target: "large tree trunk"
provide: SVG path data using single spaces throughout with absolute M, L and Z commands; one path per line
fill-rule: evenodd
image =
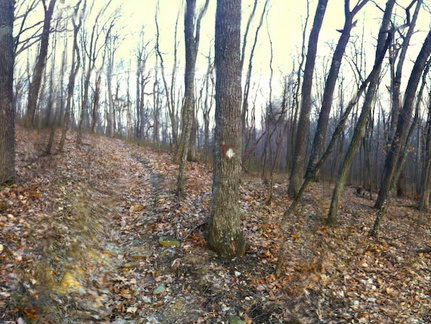
M 41 40 L 39 54 L 37 59 L 32 81 L 29 86 L 28 103 L 25 124 L 28 127 L 33 124 L 37 105 L 37 101 L 44 71 L 46 65 L 46 61 L 48 53 L 49 35 L 50 35 L 51 21 L 55 5 L 57 0 L 51 0 L 47 8 L 46 3 L 47 1 L 43 0 L 43 4 L 45 13 L 43 28 L 41 36 Z
M 0 184 L 14 180 L 15 176 L 15 111 L 13 103 L 13 78 L 14 56 L 13 24 L 14 18 L 14 0 L 2 0 L 0 3 Z
M 315 15 L 312 29 L 310 33 L 308 47 L 307 58 L 304 71 L 304 80 L 302 88 L 302 99 L 300 115 L 298 123 L 296 138 L 295 142 L 293 162 L 288 191 L 289 195 L 296 196 L 302 183 L 305 169 L 304 166 L 309 132 L 311 104 L 311 94 L 315 62 L 317 51 L 318 40 L 320 31 L 327 6 L 328 0 L 319 0 Z
M 241 0 L 217 0 L 216 23 L 215 54 L 216 80 L 216 116 L 213 182 L 213 191 L 212 206 L 207 237 L 208 246 L 221 256 L 229 259 L 243 255 L 245 251 L 245 240 L 240 225 L 239 190 L 239 179 L 241 171 L 242 134 L 241 113 L 241 63 L 240 50 L 241 18 Z

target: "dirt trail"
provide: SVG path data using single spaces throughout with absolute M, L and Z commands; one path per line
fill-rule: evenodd
M 14 207 L 16 220 L 26 214 L 26 222 L 37 242 L 20 250 L 26 261 L 16 264 L 12 273 L 21 273 L 17 276 L 11 275 L 4 290 L 18 290 L 18 295 L 10 295 L 13 301 L 4 312 L 29 323 L 191 323 L 196 322 L 203 312 L 201 305 L 206 301 L 200 290 L 210 291 L 209 278 L 201 279 L 207 267 L 203 259 L 208 257 L 208 253 L 204 250 L 205 258 L 197 253 L 191 256 L 187 252 L 191 249 L 177 247 L 178 239 L 186 237 L 189 227 L 180 225 L 186 220 L 180 211 L 184 209 L 172 193 L 176 170 L 174 166 L 165 163 L 171 157 L 157 154 L 145 148 L 106 138 L 90 138 L 86 145 L 76 146 L 70 138 L 66 151 L 60 155 L 36 158 L 22 174 L 22 178 L 30 178 L 36 174 L 47 183 L 37 185 L 37 199 L 27 201 L 22 208 Z M 40 206 L 39 192 L 43 193 L 45 201 L 44 208 Z M 23 190 L 32 184 L 24 182 L 16 188 Z M 12 234 L 17 237 L 29 234 L 16 231 Z M 190 293 L 193 284 L 197 284 L 194 288 L 196 293 Z M 187 221 L 195 221 L 191 216 Z M 159 244 L 161 238 L 165 245 Z
M 165 298 L 167 286 L 170 282 L 163 277 L 163 273 L 169 271 L 165 258 L 172 261 L 167 252 L 161 256 L 157 236 L 142 229 L 155 227 L 164 207 L 163 203 L 166 195 L 166 186 L 163 175 L 158 172 L 154 154 L 139 147 L 132 147 L 117 141 L 114 154 L 110 151 L 111 147 L 100 145 L 81 148 L 82 159 L 69 166 L 67 170 L 79 170 L 78 164 L 83 162 L 85 177 L 79 177 L 79 181 L 67 182 L 62 203 L 68 211 L 70 222 L 61 217 L 56 226 L 66 226 L 57 239 L 44 239 L 42 245 L 51 247 L 44 255 L 44 260 L 59 259 L 55 266 L 57 275 L 45 275 L 52 272 L 49 262 L 42 261 L 40 267 L 44 270 L 36 273 L 38 291 L 42 292 L 44 303 L 43 307 L 33 300 L 37 307 L 35 314 L 37 322 L 68 323 L 103 322 L 126 323 L 174 323 L 186 314 L 182 322 L 187 323 L 190 319 L 186 310 L 187 301 L 175 302 L 171 305 L 166 306 Z M 58 182 L 64 181 L 65 175 L 64 170 L 60 170 Z M 76 180 L 77 175 L 72 171 L 70 177 Z M 158 286 L 161 293 L 153 294 Z

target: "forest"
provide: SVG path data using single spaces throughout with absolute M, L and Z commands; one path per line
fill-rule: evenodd
M 423 0 L 184 0 L 116 1 L 76 0 L 0 0 L 0 323 L 249 323 L 431 323 L 431 230 L 429 226 L 431 195 L 431 5 Z

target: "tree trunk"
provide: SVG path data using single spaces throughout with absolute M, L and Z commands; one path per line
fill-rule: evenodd
M 90 79 L 92 70 L 89 68 L 86 73 L 83 84 L 83 91 L 81 103 L 81 110 L 78 127 L 77 132 L 77 142 L 78 144 L 82 144 L 83 136 L 83 131 L 86 115 L 87 117 L 88 105 L 88 94 L 90 82 Z
M 158 13 L 159 9 L 157 4 L 157 8 L 155 16 L 156 32 L 156 44 L 155 48 L 157 56 L 160 61 L 161 77 L 164 87 L 165 97 L 171 123 L 172 136 L 172 140 L 175 147 L 177 147 L 178 143 L 178 127 L 177 114 L 175 104 L 175 92 L 174 85 L 176 77 L 177 59 L 177 32 L 179 16 L 179 11 L 176 21 L 175 25 L 174 42 L 174 60 L 172 72 L 171 83 L 170 88 L 168 85 L 165 74 L 165 70 L 164 59 L 162 54 L 160 50 L 160 33 L 159 28 Z M 189 22 L 185 22 L 185 33 L 187 28 L 187 23 L 194 25 L 193 20 Z M 177 157 L 176 162 L 179 163 L 179 157 Z M 188 46 L 186 43 L 186 51 Z M 196 1 L 194 0 L 194 7 Z M 186 66 L 187 64 L 187 57 L 186 59 Z M 192 33 L 195 31 L 193 29 Z
M 82 15 L 78 15 L 79 11 L 79 7 L 80 1 L 75 8 L 75 14 L 73 19 L 74 33 L 72 55 L 72 63 L 67 90 L 67 99 L 65 112 L 63 122 L 63 128 L 59 145 L 59 152 L 63 151 L 65 143 L 67 132 L 69 128 L 71 111 L 72 107 L 73 99 L 73 92 L 74 92 L 76 76 L 79 70 L 81 63 L 81 57 L 79 52 L 78 39 L 78 35 L 80 28 L 82 24 Z M 78 18 L 78 22 L 74 21 Z
M 27 112 L 25 123 L 26 126 L 29 127 L 33 125 L 37 105 L 37 101 L 44 71 L 46 65 L 46 61 L 48 53 L 49 35 L 50 35 L 51 21 L 55 5 L 57 0 L 51 0 L 48 7 L 46 7 L 46 2 L 47 1 L 43 0 L 44 11 L 45 13 L 44 22 L 41 37 L 40 48 L 35 67 L 32 81 L 29 87 L 28 101 Z
M 13 26 L 14 18 L 14 0 L 4 0 L 0 2 L 0 184 L 15 180 L 15 111 L 13 101 L 13 86 L 14 54 Z
M 420 209 L 425 210 L 430 209 L 431 188 L 431 93 L 429 93 L 428 100 L 428 115 L 427 120 L 425 149 L 424 153 L 425 157 L 421 184 L 421 199 L 419 205 Z
M 199 48 L 200 30 L 201 21 L 208 6 L 209 0 L 207 0 L 195 23 L 196 0 L 187 0 L 186 9 L 184 19 L 185 28 L 184 29 L 185 37 L 186 63 L 184 81 L 185 87 L 184 102 L 182 112 L 182 130 L 181 137 L 176 156 L 180 163 L 177 181 L 177 194 L 181 197 L 184 187 L 184 174 L 190 142 L 190 138 L 194 116 L 195 98 L 194 99 L 195 85 L 195 74 L 197 54 Z
M 101 74 L 102 73 L 98 71 L 96 79 L 96 83 L 94 93 L 93 103 L 92 116 L 92 123 L 91 130 L 94 135 L 96 132 L 98 117 L 98 111 L 100 96 L 101 75 Z
M 265 15 L 267 12 L 267 8 L 269 0 L 266 0 L 263 7 L 259 23 L 256 29 L 255 34 L 254 41 L 251 48 L 250 53 L 244 87 L 242 105 L 242 111 L 241 115 L 242 125 L 242 133 L 245 134 L 247 123 L 247 119 L 249 104 L 249 98 L 251 81 L 253 69 L 253 61 L 255 50 L 257 46 L 259 33 L 263 23 Z M 242 68 L 245 60 L 245 53 L 247 42 L 247 38 L 250 27 L 255 13 L 257 8 L 258 0 L 255 0 L 254 3 L 253 9 L 249 17 L 243 39 L 241 58 L 242 64 Z M 244 162 L 244 155 L 243 160 Z
M 298 124 L 294 150 L 293 163 L 290 177 L 290 181 L 288 191 L 289 195 L 296 196 L 302 183 L 305 169 L 304 166 L 309 132 L 311 104 L 311 94 L 315 62 L 317 51 L 318 40 L 320 31 L 327 6 L 328 0 L 319 0 L 316 11 L 312 28 L 309 39 L 307 57 L 304 72 L 302 91 L 302 98 L 301 109 Z
M 215 58 L 216 76 L 216 118 L 215 136 L 212 207 L 207 236 L 207 242 L 209 247 L 218 253 L 221 257 L 229 259 L 243 255 L 245 251 L 245 240 L 240 225 L 239 188 L 239 179 L 241 172 L 241 147 L 242 141 L 241 126 L 241 59 L 240 55 L 241 15 L 241 0 L 218 0 L 216 14 Z
M 107 82 L 108 104 L 108 111 L 107 128 L 106 132 L 109 137 L 114 137 L 115 133 L 114 108 L 114 103 L 112 89 L 113 63 L 114 65 L 114 54 L 113 52 L 107 55 L 110 57 L 108 57 L 107 76 L 106 74 Z
M 192 123 L 190 135 L 189 146 L 187 157 L 187 161 L 192 162 L 196 162 L 197 160 L 197 140 L 198 122 L 195 113 L 194 109 L 192 113 L 193 118 Z

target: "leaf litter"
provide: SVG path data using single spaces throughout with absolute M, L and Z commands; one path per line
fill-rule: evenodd
M 233 321 L 251 323 L 425 323 L 431 322 L 431 259 L 429 254 L 416 252 L 430 246 L 429 215 L 412 208 L 413 202 L 405 199 L 395 201 L 383 223 L 379 240 L 368 236 L 375 212 L 371 207 L 373 202 L 354 195 L 354 188 L 347 188 L 340 210 L 340 226 L 330 229 L 323 223 L 332 188 L 327 184 L 313 184 L 308 191 L 301 206 L 282 230 L 279 225 L 281 217 L 290 200 L 286 195 L 286 177 L 276 176 L 272 200 L 268 204 L 269 188 L 257 177 L 246 175 L 241 180 L 241 205 L 244 230 L 248 244 L 246 256 L 230 261 L 223 261 L 205 247 L 204 234 L 211 201 L 211 166 L 203 163 L 188 163 L 185 197 L 179 201 L 174 193 L 177 171 L 171 155 L 116 139 L 88 135 L 84 145 L 76 145 L 70 133 L 64 153 L 47 156 L 42 154 L 46 136 L 42 131 L 17 129 L 17 184 L 0 189 L 0 322 L 12 323 L 228 323 Z M 276 279 L 274 272 L 278 249 L 282 241 L 286 241 L 288 248 L 283 275 Z

